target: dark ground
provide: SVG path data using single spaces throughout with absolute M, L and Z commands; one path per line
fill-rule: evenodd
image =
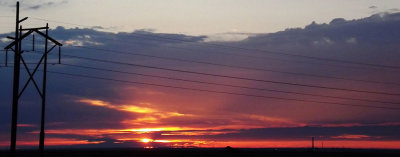
M 383 150 L 361 149 L 329 149 L 317 150 L 313 152 L 309 149 L 221 149 L 199 149 L 195 148 L 187 149 L 179 149 L 159 148 L 157 149 L 54 149 L 46 150 L 46 157 L 221 157 L 225 156 L 234 157 L 311 157 L 315 156 L 332 157 L 400 157 L 400 150 Z M 17 157 L 34 157 L 39 156 L 38 150 L 18 150 Z M 0 157 L 9 157 L 9 152 L 7 151 L 0 151 Z

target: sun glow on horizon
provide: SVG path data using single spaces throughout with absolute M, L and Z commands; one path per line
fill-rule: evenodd
M 142 141 L 140 142 L 147 143 L 154 141 L 152 139 L 144 138 L 140 140 Z
M 134 116 L 125 118 L 120 121 L 121 127 L 110 129 L 59 129 L 47 130 L 46 133 L 54 136 L 63 135 L 72 135 L 87 136 L 91 138 L 101 138 L 105 137 L 114 139 L 113 143 L 124 145 L 129 145 L 133 144 L 149 148 L 165 147 L 176 148 L 223 148 L 229 145 L 235 148 L 302 148 L 310 146 L 310 141 L 305 139 L 292 141 L 285 139 L 257 139 L 253 138 L 236 140 L 234 139 L 222 139 L 217 137 L 230 136 L 258 128 L 262 129 L 266 129 L 265 123 L 268 123 L 268 127 L 275 128 L 300 128 L 310 125 L 285 118 L 253 114 L 236 114 L 231 117 L 240 120 L 234 120 L 225 117 L 221 118 L 227 122 L 216 125 L 209 117 L 204 118 L 202 114 L 189 112 L 180 113 L 169 109 L 159 108 L 154 104 L 145 104 L 137 103 L 133 105 L 129 104 L 114 104 L 111 102 L 94 99 L 79 99 L 78 102 L 98 108 L 109 109 L 122 112 L 125 114 Z M 383 141 L 380 136 L 371 136 L 367 134 L 338 134 L 340 135 L 326 137 L 323 143 L 324 147 L 339 148 L 345 147 L 352 148 L 398 148 L 399 141 Z M 106 141 L 93 141 L 79 138 L 62 141 L 58 143 L 53 141 L 52 145 L 64 145 L 96 144 L 103 143 Z M 184 125 L 174 122 L 185 122 L 192 119 L 197 120 L 197 119 L 206 121 L 208 125 Z M 330 126 L 330 124 L 324 124 L 328 127 L 349 127 L 363 125 L 350 123 L 351 124 L 337 124 Z M 384 126 L 399 125 L 396 123 L 385 123 Z M 28 133 L 34 134 L 39 133 L 39 131 L 32 131 Z M 250 121 L 255 123 L 244 123 Z M 317 143 L 317 145 L 322 145 L 322 143 Z

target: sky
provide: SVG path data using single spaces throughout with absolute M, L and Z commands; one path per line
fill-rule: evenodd
M 120 31 L 129 32 L 138 29 L 151 29 L 158 32 L 169 33 L 180 33 L 193 35 L 216 34 L 229 32 L 254 33 L 270 33 L 286 29 L 287 28 L 302 27 L 313 21 L 321 23 L 329 22 L 332 18 L 344 18 L 348 20 L 365 17 L 375 13 L 389 11 L 397 11 L 396 6 L 400 6 L 400 2 L 396 0 L 326 0 L 322 1 L 316 0 L 219 0 L 195 0 L 191 1 L 179 0 L 172 0 L 168 1 L 160 0 L 121 0 L 115 1 L 103 0 L 21 0 L 23 12 L 21 12 L 21 16 L 27 16 L 69 22 L 84 25 L 105 27 L 105 31 L 120 32 Z M 3 0 L 0 2 L 1 14 L 5 16 L 15 16 L 14 10 L 15 0 Z M 32 20 L 28 22 L 32 25 L 39 25 L 41 21 Z M 77 27 L 73 25 L 62 25 L 66 27 Z M 2 32 L 9 30 L 1 28 Z M 61 24 L 52 23 L 53 26 Z
M 21 17 L 29 16 L 28 20 L 23 22 L 23 28 L 41 26 L 47 22 L 51 25 L 49 35 L 63 44 L 61 64 L 58 64 L 57 52 L 53 50 L 49 56 L 49 69 L 47 81 L 46 130 L 46 147 L 69 148 L 175 147 L 249 147 L 253 148 L 276 147 L 311 147 L 311 137 L 316 137 L 316 147 L 351 148 L 400 148 L 400 114 L 399 69 L 400 17 L 398 1 L 284 1 L 207 1 L 117 1 L 35 1 L 21 1 Z M 19 101 L 18 148 L 37 148 L 40 123 L 40 100 L 33 84 L 29 85 Z M 5 67 L 5 52 L 0 50 L 0 149 L 8 149 L 10 134 L 12 87 L 12 53 L 8 55 L 9 67 Z M 6 36 L 12 36 L 14 1 L 1 1 L 1 19 L 9 19 L 1 22 L 0 47 L 4 47 L 11 42 Z M 36 33 L 35 48 L 32 52 L 32 40 L 30 36 L 23 41 L 24 58 L 27 63 L 37 62 L 43 50 L 44 40 Z M 42 85 L 42 71 L 38 71 L 35 77 L 38 87 Z M 27 79 L 27 74 L 22 72 L 21 87 Z M 33 69 L 33 64 L 27 64 Z

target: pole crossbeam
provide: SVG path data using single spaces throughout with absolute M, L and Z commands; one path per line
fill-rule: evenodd
M 14 41 L 5 47 L 4 49 L 9 49 L 14 46 L 18 43 L 22 42 L 21 41 L 32 33 L 34 32 L 32 31 L 28 31 L 28 32 L 18 38 L 15 38 L 15 41 Z

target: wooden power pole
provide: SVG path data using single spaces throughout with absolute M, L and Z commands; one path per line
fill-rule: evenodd
M 45 121 L 46 91 L 47 71 L 47 56 L 57 45 L 59 48 L 59 62 L 60 60 L 60 53 L 62 44 L 52 38 L 48 36 L 48 24 L 46 24 L 46 27 L 32 28 L 23 29 L 20 23 L 28 19 L 28 16 L 20 20 L 19 17 L 19 2 L 16 3 L 16 20 L 15 37 L 8 36 L 7 38 L 14 40 L 14 41 L 5 47 L 6 53 L 7 58 L 8 50 L 14 50 L 14 63 L 13 86 L 12 114 L 11 129 L 10 150 L 11 156 L 15 156 L 16 151 L 16 147 L 18 115 L 18 105 L 19 99 L 31 81 L 33 83 L 42 100 L 41 109 L 41 123 L 40 134 L 39 149 L 43 157 L 44 147 L 44 137 L 45 133 L 44 129 Z M 23 57 L 23 51 L 21 50 L 22 40 L 27 37 L 34 32 L 45 38 L 45 49 L 43 54 L 41 58 L 36 65 L 35 69 L 32 72 L 29 68 Z M 43 79 L 42 88 L 40 89 L 34 77 L 35 74 L 42 63 L 43 61 Z M 25 70 L 29 76 L 29 79 L 25 83 L 21 91 L 20 88 L 20 77 L 21 61 Z M 48 41 L 51 41 L 54 45 L 48 50 Z M 44 33 L 39 30 L 45 30 L 45 33 Z M 8 61 L 6 60 L 6 67 Z M 33 50 L 34 52 L 34 45 Z

